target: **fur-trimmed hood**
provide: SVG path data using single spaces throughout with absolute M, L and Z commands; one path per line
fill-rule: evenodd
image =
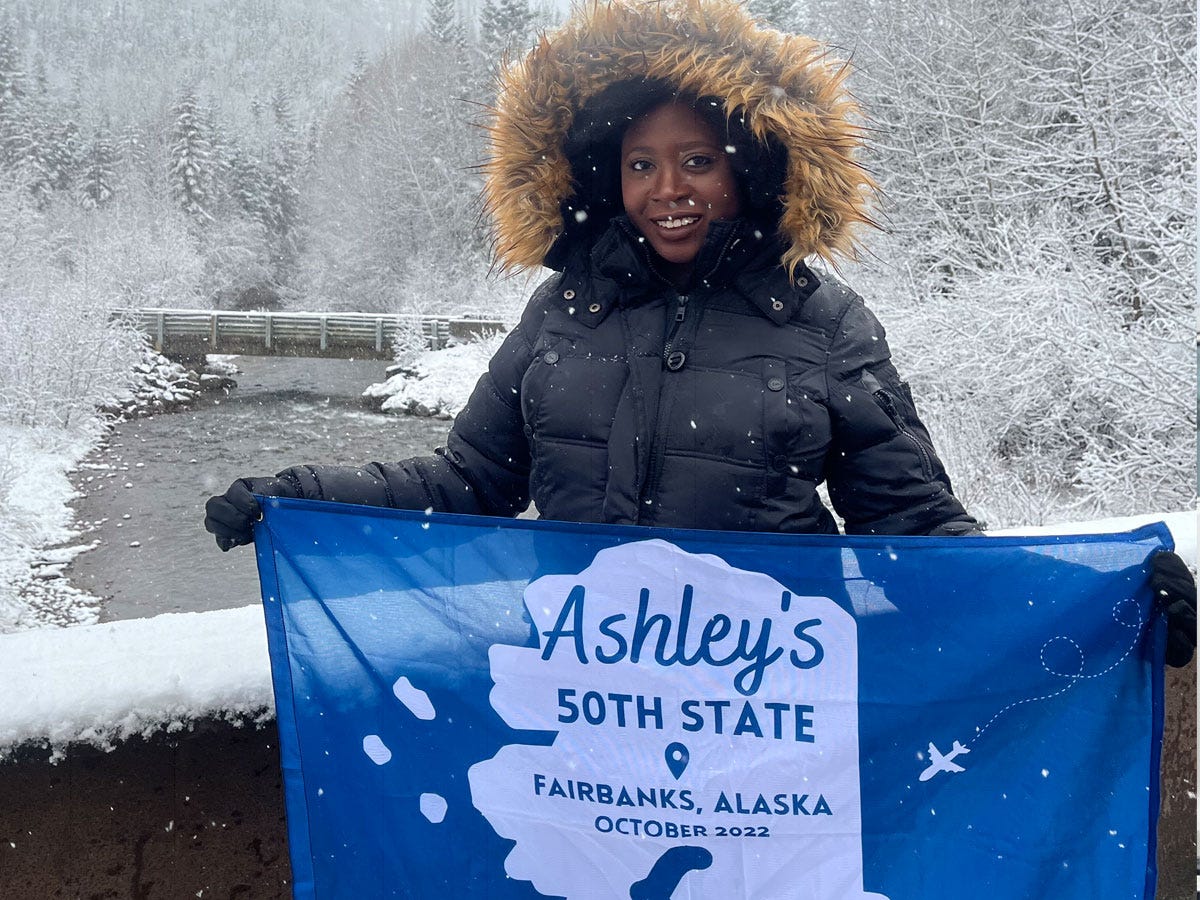
M 534 48 L 501 74 L 497 103 L 489 125 L 489 157 L 485 163 L 484 205 L 491 220 L 496 265 L 507 271 L 543 265 L 556 242 L 564 237 L 564 212 L 569 215 L 581 186 L 566 145 L 577 138 L 580 114 L 616 84 L 656 83 L 690 96 L 721 98 L 725 114 L 759 145 L 786 148 L 786 165 L 780 160 L 778 232 L 785 246 L 781 261 L 790 272 L 810 254 L 830 260 L 856 256 L 855 226 L 874 225 L 870 209 L 877 186 L 854 156 L 863 142 L 860 109 L 845 87 L 846 64 L 828 59 L 826 47 L 811 38 L 783 33 L 761 26 L 734 0 L 589 0 L 560 29 L 542 37 Z

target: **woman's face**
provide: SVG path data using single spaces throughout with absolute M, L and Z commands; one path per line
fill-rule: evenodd
M 712 220 L 735 218 L 741 211 L 736 181 L 722 142 L 717 132 L 689 106 L 669 103 L 658 106 L 634 121 L 623 138 L 621 149 L 621 181 L 624 212 L 660 256 L 678 272 L 689 270 L 701 247 Z

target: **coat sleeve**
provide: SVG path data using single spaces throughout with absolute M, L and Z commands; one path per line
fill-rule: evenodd
M 919 418 L 909 389 L 892 364 L 882 325 L 855 295 L 842 315 L 830 345 L 826 374 L 832 438 L 826 473 L 832 505 L 844 521 L 847 534 L 976 534 L 980 527 L 953 495 L 951 484 L 926 428 Z
M 457 513 L 513 517 L 528 507 L 530 455 L 520 403 L 521 382 L 532 357 L 534 343 L 550 292 L 548 282 L 536 291 L 519 323 L 505 339 L 474 388 L 467 404 L 457 417 L 444 447 L 437 449 L 433 455 L 389 463 L 373 462 L 363 467 L 305 465 L 290 467 L 279 474 L 300 497 L 356 504 Z

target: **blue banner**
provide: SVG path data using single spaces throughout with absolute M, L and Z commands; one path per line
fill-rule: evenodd
M 905 898 L 1151 898 L 1154 892 L 1164 626 L 1146 581 L 1150 555 L 1172 544 L 1164 525 L 1121 534 L 1056 537 L 869 538 L 701 532 L 462 517 L 270 498 L 255 535 L 277 703 L 295 897 L 540 898 L 901 900 Z

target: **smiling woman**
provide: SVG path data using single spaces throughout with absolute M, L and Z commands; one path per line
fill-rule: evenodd
M 844 89 L 845 67 L 829 64 L 822 44 L 759 26 L 740 5 L 724 0 L 681 0 L 652 4 L 620 1 L 588 5 L 503 74 L 484 172 L 499 268 L 546 266 L 558 270 L 536 292 L 436 456 L 362 468 L 296 466 L 271 479 L 243 479 L 209 504 L 207 525 L 223 548 L 249 541 L 259 493 L 487 515 L 516 515 L 533 501 L 544 519 L 731 530 L 837 533 L 840 525 L 816 492 L 822 480 L 847 532 L 890 534 L 968 533 L 978 527 L 952 493 L 949 479 L 893 365 L 882 328 L 853 291 L 806 265 L 806 258 L 855 256 L 855 225 L 869 224 L 874 183 L 857 162 L 859 109 Z

